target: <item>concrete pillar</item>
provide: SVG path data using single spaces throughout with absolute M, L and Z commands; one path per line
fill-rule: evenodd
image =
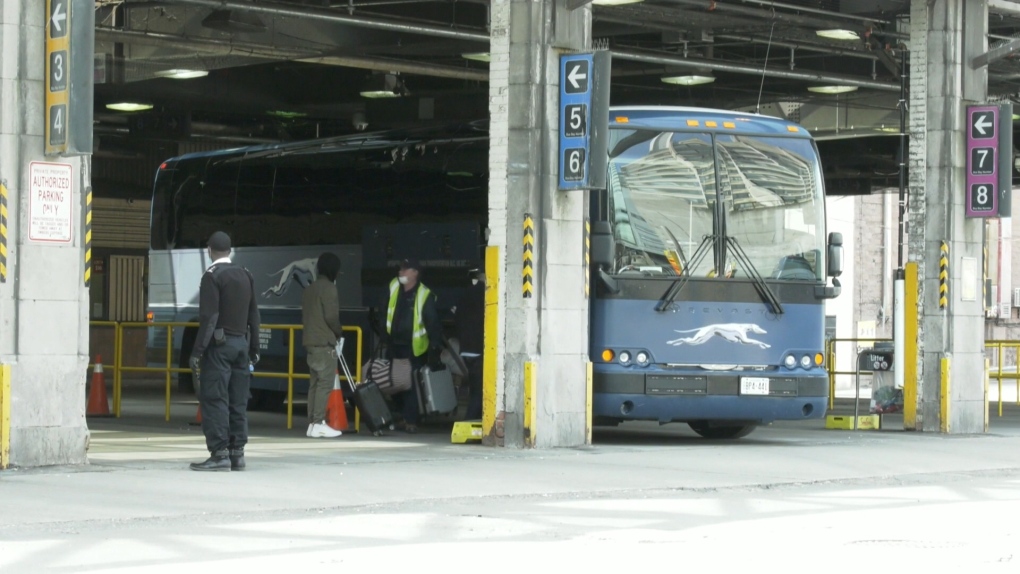
M 557 192 L 558 97 L 559 54 L 584 49 L 590 45 L 591 6 L 568 11 L 563 0 L 493 0 L 491 7 L 490 122 L 490 245 L 500 247 L 501 269 L 498 339 L 496 425 L 486 440 L 490 443 L 519 447 L 531 445 L 539 447 L 576 446 L 588 442 L 586 423 L 586 376 L 588 329 L 588 307 L 583 290 L 583 227 L 587 203 L 586 192 Z M 534 292 L 528 299 L 522 293 L 523 247 L 523 223 L 529 213 L 535 225 Z M 534 383 L 532 428 L 525 429 L 525 364 L 531 363 Z
M 988 81 L 982 71 L 973 72 L 967 62 L 987 49 L 987 6 L 983 0 L 911 0 L 910 156 L 909 260 L 918 261 L 919 301 L 918 381 L 916 430 L 962 433 L 984 432 L 983 332 L 984 321 L 981 295 L 982 219 L 965 219 L 965 107 L 985 101 Z M 939 309 L 939 264 L 941 240 L 949 244 L 949 299 L 947 311 Z M 943 359 L 949 359 L 948 410 L 943 400 Z
M 44 158 L 45 1 L 33 0 L 10 0 L 0 3 L 0 34 L 4 48 L 0 61 L 0 175 L 8 190 L 7 269 L 6 280 L 0 284 L 0 363 L 10 365 L 10 412 L 9 465 L 22 467 L 85 463 L 88 434 L 85 417 L 88 340 L 88 292 L 84 285 L 83 222 L 83 192 L 89 179 L 87 158 Z M 69 197 L 32 198 L 31 163 L 52 162 L 60 173 L 71 173 Z

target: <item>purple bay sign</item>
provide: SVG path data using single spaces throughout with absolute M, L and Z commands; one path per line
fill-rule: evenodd
M 967 121 L 966 188 L 966 217 L 989 217 L 1010 216 L 1010 197 L 1012 186 L 1012 104 L 968 106 L 966 114 Z

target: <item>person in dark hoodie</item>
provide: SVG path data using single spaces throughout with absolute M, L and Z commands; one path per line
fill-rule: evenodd
M 330 427 L 326 422 L 326 409 L 329 395 L 333 388 L 337 365 L 336 343 L 342 335 L 342 325 L 339 318 L 339 301 L 335 282 L 341 267 L 340 259 L 334 254 L 327 252 L 319 256 L 316 267 L 317 277 L 303 292 L 302 301 L 303 343 L 305 348 L 310 377 L 307 401 L 308 425 L 306 436 L 314 438 L 331 438 L 341 436 L 343 431 Z

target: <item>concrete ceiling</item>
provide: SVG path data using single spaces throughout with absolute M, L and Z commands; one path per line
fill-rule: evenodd
M 488 0 L 97 0 L 96 53 L 103 68 L 95 92 L 98 140 L 148 139 L 207 140 L 235 143 L 301 139 L 408 125 L 423 120 L 472 120 L 487 115 L 487 63 L 462 58 L 462 54 L 488 51 Z M 791 115 L 825 139 L 881 135 L 898 123 L 899 76 L 909 29 L 907 0 L 648 0 L 623 6 L 593 6 L 593 35 L 597 45 L 614 51 L 611 102 L 708 106 Z M 1006 99 L 1020 94 L 1020 61 L 1007 56 L 989 67 L 989 90 Z M 358 94 L 367 81 L 383 81 L 387 72 L 398 72 L 405 97 L 370 101 Z M 991 46 L 1005 45 L 1020 32 L 1020 17 L 1002 10 L 990 18 Z M 716 77 L 711 84 L 685 87 L 662 83 L 662 75 L 700 69 Z M 105 104 L 128 99 L 154 104 L 152 112 L 125 114 L 107 111 Z M 207 77 L 185 80 L 162 79 L 156 74 L 167 69 L 207 69 Z M 811 93 L 806 88 L 823 84 L 856 85 L 857 91 L 836 96 Z M 859 40 L 826 40 L 815 31 L 835 28 L 857 31 Z M 841 143 L 872 148 L 887 170 L 890 159 L 889 143 Z

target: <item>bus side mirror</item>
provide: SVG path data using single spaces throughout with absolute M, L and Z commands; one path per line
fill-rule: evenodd
M 614 259 L 614 255 L 615 247 L 612 232 L 611 224 L 606 221 L 598 221 L 592 223 L 591 230 L 591 258 L 597 267 L 611 267 Z
M 837 232 L 833 232 L 829 234 L 827 261 L 827 275 L 830 277 L 839 277 L 843 269 L 843 245 L 842 234 Z

